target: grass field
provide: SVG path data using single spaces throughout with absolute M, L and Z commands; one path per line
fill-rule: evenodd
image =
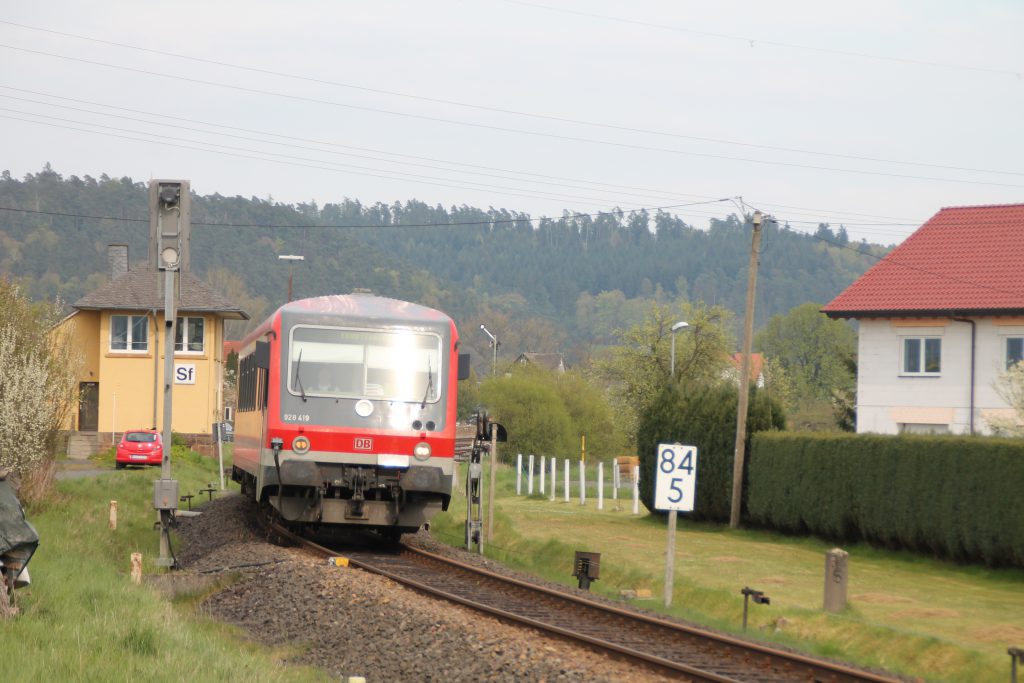
M 641 516 L 631 515 L 631 500 L 605 501 L 605 510 L 597 511 L 593 491 L 584 507 L 575 498 L 565 503 L 559 486 L 557 501 L 514 495 L 514 471 L 506 469 L 499 471 L 494 538 L 486 544 L 487 554 L 505 563 L 565 583 L 575 583 L 571 575 L 574 550 L 601 552 L 601 577 L 590 590 L 614 597 L 627 588 L 649 590 L 652 597 L 634 604 L 740 634 L 743 602 L 739 589 L 748 586 L 765 591 L 772 598 L 769 607 L 751 604 L 747 636 L 797 647 L 804 651 L 936 681 L 1001 683 L 1009 679 L 1008 646 L 1024 647 L 1024 570 L 987 570 L 935 560 L 908 553 L 877 550 L 861 544 L 843 547 L 850 553 L 849 608 L 839 615 L 823 613 L 824 554 L 833 544 L 757 531 L 730 531 L 727 526 L 691 523 L 680 518 L 676 541 L 673 609 L 663 609 L 666 526 L 641 506 Z M 462 545 L 465 498 L 457 497 L 450 511 L 433 524 L 433 533 L 456 545 Z
M 850 545 L 850 608 L 839 616 L 821 612 L 825 542 L 679 521 L 673 615 L 739 634 L 743 585 L 760 589 L 771 595 L 771 606 L 751 605 L 748 636 L 786 644 L 808 652 L 938 681 L 1000 683 L 1009 679 L 1008 646 L 1024 646 L 1024 571 L 961 566 L 908 554 Z M 0 625 L 0 678 L 5 680 L 146 681 L 328 681 L 320 672 L 279 664 L 286 652 L 249 645 L 240 631 L 196 616 L 194 595 L 171 602 L 152 587 L 134 587 L 128 579 L 130 552 L 143 552 L 147 575 L 162 571 L 150 564 L 158 549 L 150 496 L 157 469 L 114 471 L 111 455 L 97 462 L 111 471 L 98 477 L 60 482 L 60 498 L 29 514 L 43 541 L 31 565 L 33 585 L 17 595 L 23 614 Z M 625 590 L 649 590 L 651 597 L 634 603 L 661 612 L 666 535 L 664 523 L 644 511 L 633 517 L 628 499 L 599 511 L 592 496 L 585 505 L 514 495 L 513 471 L 500 471 L 494 537 L 487 542 L 487 554 L 509 565 L 570 585 L 573 550 L 602 552 L 601 577 L 591 590 L 613 597 Z M 215 461 L 177 450 L 173 469 L 182 493 L 195 492 L 217 479 Z M 465 499 L 457 494 L 450 511 L 438 517 L 432 527 L 433 536 L 462 546 Z M 119 500 L 119 529 L 107 530 L 107 506 L 110 499 Z
M 110 469 L 110 474 L 59 482 L 60 496 L 42 509 L 29 511 L 29 518 L 41 536 L 40 546 L 30 565 L 33 585 L 17 592 L 18 606 L 24 611 L 16 618 L 0 622 L 0 681 L 167 681 L 325 681 L 330 679 L 316 671 L 279 664 L 284 651 L 272 651 L 247 643 L 236 629 L 195 616 L 192 597 L 170 602 L 150 586 L 133 586 L 128 577 L 130 553 L 143 552 L 146 575 L 162 572 L 150 563 L 158 552 L 158 534 L 152 527 L 155 516 L 152 506 L 153 480 L 159 476 L 159 468 L 114 471 L 112 454 L 96 462 Z M 175 447 L 173 459 L 174 475 L 179 481 L 181 494 L 194 493 L 216 479 L 216 462 Z M 114 498 L 119 502 L 119 522 L 117 531 L 108 530 L 108 502 Z

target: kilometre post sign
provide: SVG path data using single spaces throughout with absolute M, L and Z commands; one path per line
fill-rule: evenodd
M 656 471 L 655 508 L 659 510 L 691 512 L 694 508 L 696 474 L 697 468 L 697 447 L 675 444 L 659 444 Z

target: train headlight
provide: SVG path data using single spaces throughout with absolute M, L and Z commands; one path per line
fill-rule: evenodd
M 304 436 L 297 436 L 292 443 L 292 451 L 297 454 L 304 454 L 310 451 L 311 444 L 308 438 Z
M 426 442 L 420 442 L 415 445 L 413 452 L 415 458 L 420 461 L 424 461 L 430 458 L 431 454 L 431 446 Z

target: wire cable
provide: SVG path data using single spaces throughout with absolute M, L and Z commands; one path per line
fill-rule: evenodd
M 656 195 L 666 198 L 682 198 L 713 199 L 713 196 L 683 193 L 562 176 L 556 176 L 516 170 L 399 153 L 371 148 L 354 146 L 328 141 L 284 135 L 267 131 L 239 127 L 127 108 L 8 86 L 0 84 L 0 88 L 68 101 L 206 126 L 238 131 L 321 145 L 376 153 L 475 169 L 491 170 L 549 180 L 562 180 L 591 185 L 602 191 L 609 187 L 615 191 L 628 190 L 639 190 L 650 196 Z M 771 202 L 771 206 L 805 210 L 812 213 L 802 214 L 821 218 L 824 214 L 835 222 L 853 223 L 841 216 L 887 219 L 906 222 L 878 224 L 918 226 L 923 221 L 891 216 L 821 208 L 796 206 Z M 0 93 L 0 97 L 98 115 L 164 126 L 169 124 L 102 112 Z M 281 144 L 274 141 L 231 135 L 184 126 L 175 126 L 186 130 L 234 137 L 277 145 Z M 377 157 L 354 154 L 350 156 L 389 163 L 399 162 Z M 462 172 L 457 170 L 440 168 L 447 171 Z M 295 146 L 301 149 L 316 149 L 300 146 Z M 326 150 L 317 150 L 327 153 L 337 153 Z M 800 215 L 791 211 L 789 215 Z M 864 226 L 869 223 L 857 223 Z
M 557 217 L 536 217 L 522 216 L 514 218 L 473 221 L 452 221 L 444 223 L 396 223 L 380 225 L 368 224 L 328 224 L 320 223 L 298 224 L 235 223 L 191 221 L 191 225 L 209 227 L 252 228 L 284 229 L 289 228 L 309 229 L 314 228 L 381 228 L 388 227 L 413 228 L 475 226 L 533 222 L 554 221 L 589 217 L 594 218 L 612 215 L 624 215 L 628 212 L 619 210 L 588 213 L 571 213 Z M 150 219 L 101 216 L 0 206 L 0 211 L 17 212 L 84 219 L 105 220 L 148 223 Z M 728 198 L 707 201 L 656 207 L 645 207 L 629 211 L 628 213 L 653 212 L 706 204 L 711 204 L 732 201 Z
M 1002 294 L 1007 294 L 1020 297 L 1021 292 L 1016 292 L 973 281 L 926 269 L 897 260 L 891 259 L 892 250 L 881 256 L 873 254 L 860 248 L 860 245 L 848 244 L 843 244 L 816 234 L 805 233 L 807 236 L 838 248 L 852 250 L 859 254 L 880 262 L 891 264 L 936 277 L 940 279 L 981 289 L 985 289 Z M 766 214 L 769 218 L 776 219 L 771 214 Z
M 319 152 L 324 154 L 351 157 L 390 164 L 396 164 L 442 171 L 523 182 L 542 183 L 548 186 L 555 186 L 581 190 L 592 190 L 603 191 L 602 189 L 546 180 L 540 180 L 481 172 L 477 170 L 465 170 L 385 158 L 263 139 L 247 136 L 205 130 L 200 128 L 150 121 L 143 119 L 91 111 L 77 108 L 50 104 L 56 107 L 165 127 L 168 127 L 294 149 Z M 140 135 L 155 135 L 150 132 L 116 127 L 103 124 L 52 116 L 33 112 L 0 107 L 0 111 L 28 116 L 34 116 L 63 122 L 90 126 Z M 620 194 L 661 201 L 670 198 L 679 198 L 681 195 L 655 191 L 641 193 L 618 190 Z M 220 146 L 232 149 L 276 155 L 289 158 L 309 159 L 263 151 L 221 145 L 212 142 L 193 140 L 184 140 L 193 143 Z M 402 171 L 341 164 L 352 168 L 402 173 Z M 43 104 L 48 103 L 0 94 L 1 97 Z M 167 138 L 181 141 L 183 138 Z M 571 198 L 579 198 L 572 195 L 565 195 Z M 421 176 L 429 178 L 433 176 Z
M 690 198 L 707 199 L 711 196 L 681 193 L 664 190 L 538 173 L 415 155 L 372 148 L 349 145 L 336 142 L 288 135 L 261 130 L 240 127 L 134 109 L 36 91 L 13 87 L 0 84 L 0 88 L 63 100 L 172 120 L 296 141 L 386 155 L 482 170 L 495 171 L 550 180 L 568 181 L 597 186 L 603 190 L 609 188 L 618 191 L 622 189 L 642 191 L 650 195 L 661 195 L 671 198 Z M 98 115 L 119 118 L 163 126 L 169 124 L 113 114 L 10 95 L 0 94 L 4 98 Z M 180 126 L 184 129 L 252 140 L 243 136 L 230 136 L 218 132 Z M 398 163 L 397 161 L 353 154 L 357 158 L 375 159 L 391 163 Z M 269 144 L 281 144 L 273 141 L 260 140 Z
M 855 169 L 740 157 L 634 144 L 544 132 L 458 120 L 353 104 L 324 99 L 278 92 L 142 69 L 3 44 L 1 48 L 113 69 L 255 94 L 349 109 L 461 126 L 539 137 L 668 154 L 802 169 L 950 183 L 1014 188 L 1021 189 L 1024 185 L 993 182 Z
M 824 157 L 939 169 L 994 174 L 1024 176 L 1024 172 L 1007 171 L 908 161 L 762 144 L 678 133 L 669 131 L 607 123 L 477 104 L 447 99 L 419 95 L 278 71 L 139 46 L 4 20 L 0 20 L 0 24 L 5 24 L 29 30 L 43 32 L 116 47 L 260 74 L 384 95 L 490 112 L 613 130 L 727 145 Z
M 336 224 L 252 224 L 201 222 L 193 221 L 191 225 L 209 227 L 254 228 L 280 229 L 289 228 L 344 228 L 348 229 L 393 227 L 398 228 L 418 228 L 492 225 L 550 220 L 555 221 L 576 218 L 612 215 L 618 212 L 605 211 L 593 213 L 575 213 L 563 216 L 557 219 L 545 217 L 534 218 L 526 217 L 480 221 L 456 221 L 445 223 L 396 224 L 378 225 Z M 837 248 L 849 250 L 879 262 L 883 261 L 945 280 L 1004 294 L 1018 295 L 1019 293 L 972 281 L 908 264 L 891 258 L 891 251 L 881 257 L 852 243 L 845 244 L 811 233 L 798 233 L 803 236 L 818 240 Z M 148 219 L 101 216 L 37 210 L 0 206 L 0 211 L 19 212 L 32 214 L 102 220 L 148 223 Z M 647 212 L 705 204 L 733 202 L 735 198 L 723 198 L 718 200 L 690 204 L 638 209 L 629 213 Z M 779 218 L 766 213 L 769 217 L 777 222 Z M 781 218 L 787 223 L 796 222 Z
M 573 15 L 670 31 L 730 40 L 749 44 L 752 48 L 756 45 L 763 45 L 835 55 L 929 67 L 988 73 L 1013 77 L 1020 81 L 1022 76 L 1020 71 L 1012 69 L 985 67 L 890 56 L 791 43 L 755 37 L 744 36 L 706 31 L 644 21 L 549 6 L 524 0 L 503 0 L 508 3 Z
M 403 182 L 407 182 L 411 179 L 421 184 L 474 191 L 486 190 L 504 195 L 536 199 L 582 199 L 588 201 L 606 201 L 616 204 L 615 200 L 603 199 L 517 188 L 511 189 L 463 180 L 452 179 L 460 184 L 422 179 L 436 177 L 419 175 L 395 171 L 382 171 L 409 177 L 397 177 L 359 170 L 347 170 L 369 168 L 312 159 L 306 159 L 308 163 L 300 161 L 305 158 L 257 150 L 251 150 L 206 142 L 187 141 L 196 144 L 184 144 L 168 141 L 174 139 L 163 135 L 158 139 L 139 138 L 115 133 L 88 129 L 76 126 L 16 117 L 8 114 L 0 114 L 0 118 L 19 121 L 32 124 L 64 129 L 155 145 L 185 149 L 238 158 L 256 160 L 279 164 Z M 253 152 L 226 151 L 196 146 L 202 144 L 229 149 Z M 285 157 L 278 160 L 272 156 Z M 98 126 L 100 124 L 84 124 Z M 269 156 L 256 156 L 260 154 Z

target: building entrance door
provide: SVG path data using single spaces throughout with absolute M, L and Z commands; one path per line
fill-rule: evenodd
M 97 382 L 80 382 L 80 398 L 78 422 L 78 431 L 98 431 L 98 403 L 99 395 Z

